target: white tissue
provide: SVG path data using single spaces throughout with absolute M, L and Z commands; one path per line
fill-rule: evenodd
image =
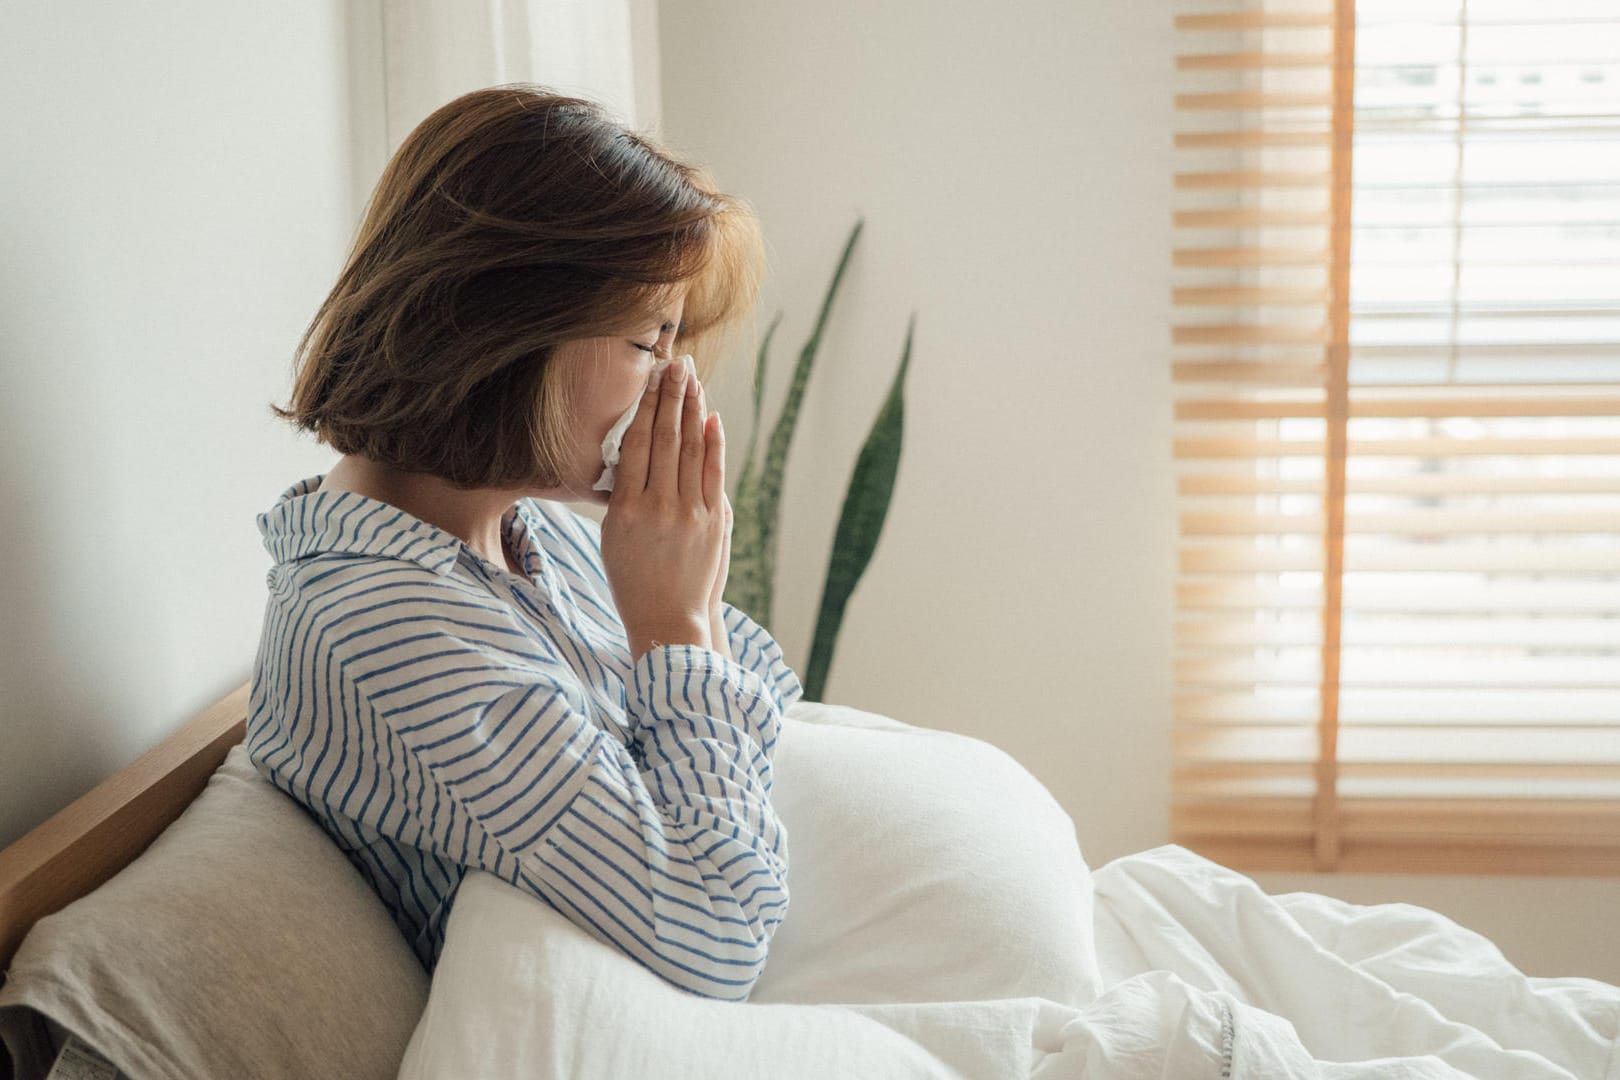
M 600 478 L 593 486 L 593 490 L 613 491 L 615 467 L 620 460 L 620 445 L 624 435 L 640 406 L 642 398 L 638 397 L 619 418 L 603 439 L 601 449 L 604 468 Z M 677 360 L 686 366 L 689 378 L 695 373 L 693 358 L 690 354 L 684 354 Z M 656 373 L 672 362 L 666 358 L 657 361 L 652 370 Z

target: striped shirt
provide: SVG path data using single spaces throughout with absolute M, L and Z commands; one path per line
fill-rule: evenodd
M 770 634 L 732 604 L 722 608 L 734 661 L 699 645 L 658 645 L 633 663 L 601 561 L 600 524 L 550 500 L 521 499 L 503 516 L 500 532 L 522 575 L 488 561 L 458 538 L 383 502 L 346 491 L 320 492 L 320 475 L 292 485 L 257 522 L 274 564 L 252 683 L 246 742 L 258 771 L 311 812 L 381 898 L 428 973 L 436 967 L 454 897 L 468 867 L 486 870 L 541 899 L 600 941 L 612 945 L 678 987 L 709 998 L 745 1001 L 765 964 L 770 939 L 787 910 L 787 833 L 771 805 L 772 763 L 784 712 L 803 692 Z

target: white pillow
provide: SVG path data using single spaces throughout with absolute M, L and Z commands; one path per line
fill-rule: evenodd
M 712 1080 L 715 1076 L 769 1077 L 773 1080 L 827 1080 L 832 1077 L 1028 1079 L 1075 1014 L 1069 1007 L 1029 997 L 1006 1001 L 872 1005 L 732 1003 L 687 993 L 594 938 L 544 903 L 486 872 L 472 871 L 459 888 L 426 1007 L 407 1048 L 397 1080 L 622 1080 L 626 1077 L 657 1077 L 661 1080 Z
M 1042 785 L 1006 753 L 983 741 L 838 706 L 800 702 L 789 709 L 775 757 L 773 801 L 788 831 L 790 905 L 749 1003 L 720 1002 L 681 991 L 584 931 L 541 901 L 484 872 L 471 872 L 460 887 L 427 1005 L 406 1052 L 400 1080 L 457 1075 L 489 1078 L 647 1075 L 708 1077 L 723 1063 L 728 1074 L 788 1076 L 1029 1075 L 1055 1022 L 1096 997 L 1101 983 L 1092 946 L 1092 885 L 1069 818 Z
M 993 744 L 961 734 L 922 727 L 844 706 L 800 701 L 790 708 L 775 762 L 772 799 L 788 831 L 790 904 L 751 1002 L 906 1002 L 984 1000 L 1029 996 L 1083 1006 L 1103 987 L 1093 947 L 1092 882 L 1069 816 L 1040 782 L 1012 757 Z

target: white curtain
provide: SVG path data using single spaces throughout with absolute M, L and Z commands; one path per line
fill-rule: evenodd
M 357 215 L 387 160 L 413 128 L 434 109 L 467 91 L 508 82 L 529 81 L 600 102 L 620 121 L 634 128 L 656 131 L 659 123 L 657 28 L 657 0 L 354 0 L 346 10 L 350 43 L 354 181 Z

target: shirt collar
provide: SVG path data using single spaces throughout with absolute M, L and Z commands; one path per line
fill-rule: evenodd
M 441 576 L 449 575 L 467 546 L 460 538 L 384 502 L 347 491 L 318 492 L 324 473 L 295 483 L 283 492 L 274 505 L 256 518 L 266 549 L 279 564 L 323 553 L 378 556 L 415 562 Z M 502 537 L 511 537 L 516 529 L 514 548 L 523 553 L 523 562 L 530 563 L 534 533 L 528 526 L 519 501 L 502 517 Z

